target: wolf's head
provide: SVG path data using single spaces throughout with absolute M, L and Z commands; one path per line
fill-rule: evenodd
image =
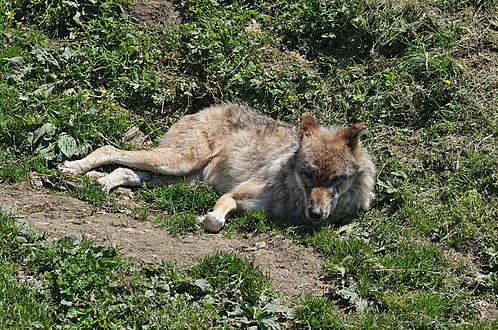
M 300 148 L 296 154 L 296 178 L 305 195 L 305 215 L 313 224 L 319 224 L 330 216 L 335 210 L 339 197 L 350 189 L 354 181 L 355 176 L 364 161 L 364 156 L 359 143 L 359 134 L 365 124 L 359 123 L 347 128 L 329 128 L 321 126 L 310 113 L 303 113 L 299 130 Z

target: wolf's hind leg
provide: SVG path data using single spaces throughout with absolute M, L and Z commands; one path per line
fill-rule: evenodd
M 70 161 L 66 161 L 58 165 L 58 169 L 64 173 L 72 175 L 85 173 L 92 169 L 103 165 L 116 164 L 164 175 L 169 176 L 185 176 L 196 170 L 200 169 L 209 159 L 209 150 L 197 148 L 197 149 L 180 148 L 176 149 L 170 148 L 160 148 L 149 150 L 128 151 L 118 149 L 109 145 L 99 148 L 81 160 Z
M 117 149 L 109 145 L 97 149 L 82 159 L 73 161 L 66 161 L 62 163 L 57 165 L 57 169 L 66 174 L 73 175 L 82 174 L 87 172 L 92 169 L 102 165 L 111 164 L 113 155 Z

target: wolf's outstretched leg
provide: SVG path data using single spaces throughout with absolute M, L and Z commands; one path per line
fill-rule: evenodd
M 209 150 L 203 149 L 183 149 L 159 148 L 150 150 L 128 151 L 118 149 L 108 145 L 100 148 L 96 150 L 81 160 L 67 161 L 58 165 L 58 169 L 64 173 L 72 175 L 81 174 L 99 166 L 113 164 L 117 164 L 146 171 L 168 176 L 183 176 L 201 168 L 208 160 Z
M 258 201 L 259 197 L 263 190 L 265 184 L 260 182 L 249 181 L 238 185 L 230 192 L 221 196 L 215 205 L 213 210 L 202 217 L 198 217 L 199 224 L 208 231 L 215 233 L 219 232 L 224 225 L 226 218 L 235 213 L 242 213 L 249 210 L 262 208 Z

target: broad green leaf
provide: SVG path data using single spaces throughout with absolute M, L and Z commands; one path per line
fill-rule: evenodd
M 79 151 L 78 146 L 76 141 L 73 137 L 66 133 L 62 133 L 59 137 L 58 141 L 58 145 L 62 153 L 68 158 L 70 158 L 74 155 L 78 155 Z
M 50 123 L 47 123 L 37 129 L 32 133 L 31 132 L 29 141 L 33 149 L 35 149 L 38 144 L 41 137 L 45 138 L 44 139 L 44 140 L 49 141 L 55 134 L 56 130 L 56 126 Z
M 207 292 L 212 291 L 212 288 L 209 282 L 205 279 L 197 279 L 196 281 L 195 279 L 194 285 L 200 288 L 203 292 Z

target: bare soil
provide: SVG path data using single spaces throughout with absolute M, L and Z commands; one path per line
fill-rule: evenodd
M 309 248 L 294 244 L 290 239 L 280 236 L 272 237 L 265 235 L 258 235 L 251 237 L 226 238 L 221 234 L 192 234 L 182 237 L 173 237 L 164 230 L 149 222 L 139 221 L 128 215 L 120 213 L 106 213 L 103 209 L 97 208 L 75 198 L 43 188 L 35 189 L 26 183 L 15 185 L 0 185 L 0 205 L 5 204 L 17 208 L 17 215 L 25 218 L 33 230 L 44 233 L 53 238 L 58 238 L 65 235 L 72 234 L 119 250 L 122 255 L 129 257 L 137 257 L 147 262 L 156 262 L 162 260 L 169 260 L 179 265 L 186 266 L 195 263 L 199 257 L 218 251 L 230 251 L 254 261 L 261 269 L 269 274 L 274 288 L 282 292 L 289 302 L 304 294 L 327 295 L 331 285 L 322 280 L 322 259 L 320 255 Z
M 180 14 L 176 10 L 174 6 L 170 1 L 164 0 L 140 0 L 136 1 L 131 9 L 134 16 L 145 25 L 153 26 L 167 26 L 180 24 L 181 22 Z

